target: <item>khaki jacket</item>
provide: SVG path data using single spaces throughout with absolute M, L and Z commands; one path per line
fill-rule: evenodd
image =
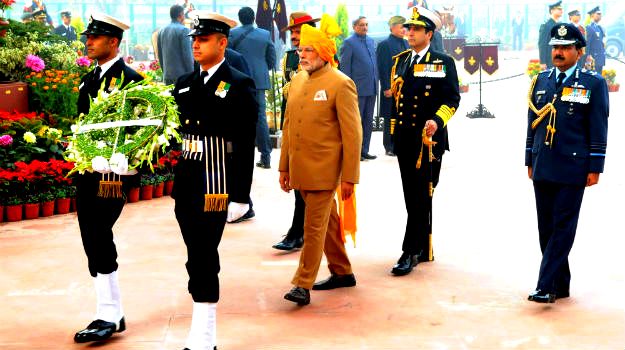
M 359 183 L 360 154 L 362 141 L 362 131 L 355 83 L 346 75 L 326 64 L 327 65 L 310 75 L 306 71 L 302 71 L 294 76 L 291 82 L 285 115 L 279 171 L 289 173 L 291 187 L 298 190 L 334 190 L 340 182 Z

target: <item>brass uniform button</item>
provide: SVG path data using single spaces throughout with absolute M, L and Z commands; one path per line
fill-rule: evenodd
M 429 96 L 429 92 L 425 92 L 425 96 Z

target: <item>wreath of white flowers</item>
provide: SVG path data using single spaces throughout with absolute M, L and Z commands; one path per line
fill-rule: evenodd
M 130 83 L 122 89 L 115 88 L 111 93 L 107 93 L 101 89 L 90 104 L 90 110 L 87 115 L 81 114 L 76 124 L 72 126 L 72 135 L 65 155 L 66 159 L 75 163 L 74 169 L 69 173 L 92 171 L 92 160 L 97 157 L 103 157 L 109 161 L 114 154 L 120 153 L 128 157 L 129 169 L 134 169 L 147 162 L 152 170 L 152 159 L 154 151 L 160 147 L 164 150 L 171 138 L 182 141 L 176 129 L 179 125 L 177 106 L 174 98 L 170 93 L 171 86 L 155 85 L 148 85 L 144 82 Z

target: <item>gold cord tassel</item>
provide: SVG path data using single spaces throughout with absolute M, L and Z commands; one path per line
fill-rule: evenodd
M 227 210 L 228 202 L 228 194 L 205 194 L 205 199 L 204 212 L 218 212 Z
M 102 178 L 99 183 L 99 187 L 97 196 L 103 198 L 108 198 L 119 199 L 123 198 L 122 184 L 121 177 L 117 180 L 115 179 L 116 175 L 113 175 L 113 180 L 111 180 L 109 174 L 106 174 L 106 180 L 104 179 L 104 175 L 103 173 Z
M 390 135 L 394 135 L 394 132 L 396 124 L 396 120 L 397 119 L 394 118 L 390 119 Z
M 555 133 L 556 131 L 555 125 L 556 121 L 557 110 L 553 104 L 557 99 L 557 95 L 554 95 L 553 100 L 549 103 L 548 103 L 539 110 L 535 106 L 532 102 L 532 97 L 536 82 L 538 76 L 535 76 L 532 81 L 528 94 L 527 98 L 529 107 L 538 117 L 533 121 L 531 125 L 532 130 L 536 129 L 536 128 L 544 119 L 549 114 L 549 118 L 545 140 L 545 144 L 546 144 L 552 147 Z

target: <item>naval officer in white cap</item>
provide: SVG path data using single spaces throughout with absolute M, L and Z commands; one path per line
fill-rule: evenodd
M 105 174 L 119 178 L 122 182 L 125 194 L 133 182 L 138 183 L 138 175 L 130 175 L 126 169 L 111 169 L 107 162 L 106 166 L 93 164 L 94 173 L 86 172 L 76 177 L 77 192 L 77 213 L 83 246 L 87 257 L 89 272 L 94 279 L 97 295 L 97 310 L 93 321 L 84 329 L 75 334 L 74 340 L 79 343 L 105 340 L 117 332 L 122 332 L 126 329 L 121 299 L 117 271 L 117 253 L 114 241 L 112 228 L 122 211 L 125 202 L 124 198 L 103 198 L 98 195 L 100 182 Z M 125 64 L 122 58 L 118 56 L 119 46 L 124 31 L 130 27 L 121 21 L 105 14 L 93 14 L 86 30 L 81 34 L 87 37 L 86 45 L 88 58 L 96 61 L 96 67 L 82 77 L 79 89 L 78 112 L 88 114 L 91 100 L 95 97 L 102 86 L 108 93 L 116 86 L 122 87 L 133 81 L 139 81 L 144 78 Z
M 186 342 L 186 349 L 195 350 L 216 349 L 216 307 L 219 300 L 219 277 L 220 265 L 218 248 L 229 212 L 246 213 L 249 209 L 249 197 L 254 166 L 254 149 L 257 115 L 257 105 L 253 80 L 228 64 L 224 57 L 230 29 L 236 22 L 218 14 L 195 10 L 190 16 L 195 25 L 189 34 L 193 39 L 192 49 L 194 58 L 200 66 L 192 72 L 184 75 L 177 80 L 172 94 L 177 102 L 181 121 L 180 132 L 184 139 L 181 158 L 175 169 L 176 180 L 172 194 L 175 200 L 175 213 L 187 250 L 188 257 L 186 267 L 189 275 L 188 290 L 193 300 L 193 310 L 190 330 Z

